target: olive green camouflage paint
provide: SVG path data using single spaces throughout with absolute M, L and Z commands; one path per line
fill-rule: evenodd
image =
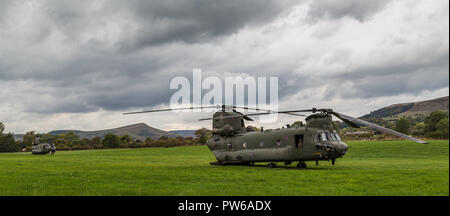
M 297 127 L 278 129 L 271 129 L 258 132 L 247 132 L 241 117 L 220 119 L 220 117 L 238 115 L 233 112 L 218 112 L 214 114 L 213 127 L 213 136 L 207 143 L 208 147 L 212 150 L 219 164 L 230 164 L 256 162 L 285 162 L 289 163 L 295 161 L 313 161 L 334 159 L 343 156 L 347 150 L 347 145 L 339 140 L 327 141 L 315 138 L 324 132 L 333 133 L 331 116 L 326 114 L 317 114 L 307 117 L 307 127 Z M 229 132 L 232 128 L 234 133 Z

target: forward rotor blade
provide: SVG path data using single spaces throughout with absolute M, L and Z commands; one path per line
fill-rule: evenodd
M 232 106 L 233 108 L 233 112 L 235 112 L 241 115 L 246 120 L 252 121 L 254 120 L 248 117 L 250 115 L 261 115 L 269 114 L 280 113 L 280 112 L 270 110 L 261 109 L 257 108 L 241 107 L 236 106 Z M 265 111 L 265 113 L 259 113 L 247 114 L 245 115 L 240 112 L 236 111 L 235 108 L 238 109 L 252 110 L 259 111 Z M 300 116 L 304 116 L 306 115 L 292 113 L 281 111 L 281 113 L 282 113 L 290 115 Z M 224 117 L 219 117 L 222 118 Z M 231 117 L 233 117 L 232 115 Z
M 161 109 L 155 110 L 141 111 L 133 112 L 123 113 L 124 115 L 135 114 L 147 113 L 154 112 L 172 111 L 176 110 L 180 110 L 199 109 L 216 108 L 221 108 L 221 106 L 220 105 L 217 105 L 213 106 L 209 106 L 191 107 L 182 108 L 166 109 Z
M 420 140 L 415 138 L 398 132 L 372 123 L 359 119 L 355 118 L 342 114 L 334 112 L 331 114 L 333 114 L 337 117 L 343 120 L 347 120 L 353 123 L 356 123 L 373 128 L 383 132 L 395 135 L 412 141 L 423 144 L 427 144 L 427 142 Z
M 259 111 L 272 112 L 271 110 L 265 109 L 254 108 L 246 107 L 234 106 L 233 104 L 232 108 L 239 109 L 250 110 Z

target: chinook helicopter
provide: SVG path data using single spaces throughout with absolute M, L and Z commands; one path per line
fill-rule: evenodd
M 306 168 L 306 161 L 315 161 L 317 166 L 319 161 L 323 160 L 330 161 L 334 165 L 336 159 L 344 156 L 348 149 L 348 145 L 341 140 L 337 131 L 333 129 L 332 116 L 336 117 L 351 127 L 359 128 L 359 125 L 363 125 L 419 143 L 426 144 L 426 142 L 415 138 L 380 126 L 360 119 L 355 118 L 336 112 L 331 109 L 317 109 L 315 108 L 303 110 L 276 111 L 253 108 L 221 105 L 216 106 L 192 107 L 185 108 L 165 109 L 123 113 L 125 115 L 178 110 L 218 108 L 222 109 L 213 114 L 214 117 L 199 119 L 201 121 L 212 120 L 212 136 L 207 142 L 207 146 L 214 154 L 217 160 L 210 165 L 248 165 L 253 166 L 255 162 L 269 162 L 267 166 L 271 168 L 277 167 L 276 162 L 283 162 L 287 165 L 298 161 L 297 168 Z M 256 131 L 251 127 L 245 127 L 244 120 L 253 121 L 249 116 L 276 114 L 282 114 L 300 116 L 306 116 L 298 113 L 304 113 L 306 112 L 313 113 L 305 118 L 307 124 L 296 127 L 287 126 L 280 129 L 272 129 Z M 236 109 L 254 110 L 263 112 L 246 114 L 236 111 Z
M 49 154 L 49 152 L 52 156 L 56 151 L 56 148 L 54 144 L 50 141 L 46 142 L 42 142 L 39 138 L 36 138 L 36 143 L 33 143 L 32 150 L 32 154 Z

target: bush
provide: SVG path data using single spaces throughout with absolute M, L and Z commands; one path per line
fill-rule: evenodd
M 89 146 L 78 145 L 74 145 L 71 149 L 72 150 L 85 150 L 89 149 Z
M 431 131 L 433 132 L 429 132 L 424 135 L 427 137 L 437 139 L 448 139 L 449 137 L 449 133 L 446 133 L 442 131 Z
M 408 134 L 411 126 L 411 122 L 407 119 L 405 118 L 401 118 L 400 120 L 396 122 L 394 129 L 396 131 L 404 134 Z
M 26 152 L 31 152 L 32 150 L 32 146 L 26 146 L 25 149 Z
M 119 147 L 122 148 L 129 148 L 129 145 L 126 143 L 121 143 Z
M 80 150 L 81 148 L 81 146 L 77 144 L 77 145 L 72 146 L 72 148 L 70 149 L 75 150 Z
M 70 150 L 72 149 L 68 146 L 62 146 L 62 148 L 56 150 Z
M 16 144 L 16 143 L 12 134 L 10 133 L 6 134 L 8 135 L 0 135 L 0 152 L 16 152 L 20 151 L 20 146 Z
M 94 145 L 94 149 L 103 149 L 103 144 L 99 143 L 99 144 Z
M 120 141 L 119 137 L 113 134 L 106 134 L 102 141 L 104 147 L 107 148 L 116 148 L 120 146 Z

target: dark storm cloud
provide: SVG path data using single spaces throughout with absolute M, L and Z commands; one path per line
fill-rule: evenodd
M 0 20 L 4 17 L 6 13 L 10 8 L 10 7 L 14 6 L 15 1 L 13 0 L 4 0 L 1 2 L 2 6 L 1 8 L 0 6 Z
M 193 43 L 206 43 L 212 40 L 235 33 L 244 27 L 263 24 L 273 19 L 296 1 L 289 0 L 266 1 L 252 0 L 234 0 L 222 1 L 188 0 L 181 1 L 171 0 L 160 1 L 156 0 L 137 0 L 124 2 L 120 0 L 108 1 L 99 6 L 91 1 L 79 1 L 67 3 L 59 1 L 47 1 L 46 12 L 68 36 L 77 39 L 85 30 L 105 26 L 111 17 L 115 17 L 123 34 L 115 44 L 116 48 L 127 51 L 174 42 Z M 93 41 L 91 42 L 102 44 L 102 41 Z
M 287 1 L 270 1 L 248 0 L 245 1 L 237 0 L 206 2 L 202 0 L 178 1 L 168 0 L 170 1 L 138 1 L 134 9 L 141 25 L 134 36 L 136 38 L 131 43 L 125 42 L 125 46 L 141 47 L 150 46 L 175 41 L 179 41 L 187 43 L 200 43 L 207 42 L 213 38 L 231 34 L 246 26 L 262 24 L 272 19 L 285 9 Z
M 177 74 L 185 72 L 174 69 L 165 74 L 159 66 L 151 64 L 144 64 L 136 59 L 128 59 L 129 63 L 123 60 L 97 59 L 97 64 L 89 61 L 81 61 L 84 65 L 77 65 L 75 61 L 62 68 L 65 72 L 64 77 L 58 78 L 50 77 L 42 78 L 36 78 L 28 81 L 36 83 L 37 89 L 40 86 L 49 86 L 51 98 L 45 98 L 47 104 L 36 109 L 32 106 L 28 107 L 27 111 L 43 113 L 76 113 L 97 111 L 101 109 L 106 110 L 117 110 L 126 109 L 131 107 L 138 108 L 147 107 L 168 102 L 172 93 L 173 93 L 169 88 L 170 79 Z M 35 99 L 39 99 L 41 94 L 36 93 Z M 57 76 L 61 74 L 56 72 L 52 75 Z M 137 64 L 127 65 L 133 62 Z M 34 92 L 29 92 L 29 94 L 34 94 Z
M 39 2 L 7 1 L 0 10 L 3 14 L 12 9 L 28 10 L 24 19 L 28 22 L 21 32 L 12 32 L 4 35 L 0 34 L 0 46 L 9 47 L 9 52 L 1 54 L 0 67 L 0 81 L 25 81 L 37 87 L 45 85 L 48 89 L 44 96 L 35 92 L 23 93 L 31 96 L 26 111 L 42 113 L 79 112 L 92 112 L 100 109 L 111 110 L 151 106 L 167 102 L 173 92 L 168 89 L 171 77 L 191 73 L 191 65 L 187 66 L 183 62 L 187 53 L 180 55 L 171 50 L 171 43 L 211 43 L 217 39 L 238 32 L 241 28 L 260 25 L 276 18 L 283 10 L 287 10 L 293 1 L 280 1 L 238 0 L 212 2 L 199 0 L 175 1 L 158 1 L 136 0 L 124 2 L 120 0 L 103 1 L 70 1 L 48 0 Z M 51 36 L 62 35 L 62 44 L 55 53 L 48 46 L 59 45 Z M 10 22 L 11 27 L 21 24 L 10 18 L 0 17 L 0 24 Z M 47 105 L 34 108 L 30 105 L 38 102 L 46 99 Z M 15 45 L 11 45 L 10 41 L 20 41 Z
M 448 86 L 448 51 L 426 63 L 398 58 L 398 64 L 384 62 L 374 66 L 363 65 L 350 71 L 331 71 L 330 74 L 321 74 L 319 71 L 336 62 L 351 61 L 352 51 L 337 54 L 330 64 L 322 64 L 319 59 L 335 47 L 323 47 L 322 41 L 310 40 L 302 34 L 309 34 L 307 28 L 302 29 L 303 20 L 299 20 L 299 30 L 293 25 L 283 24 L 306 43 L 296 43 L 297 37 L 289 37 L 290 32 L 282 29 L 267 34 L 247 34 L 281 16 L 288 17 L 293 1 L 259 1 L 260 0 L 200 1 L 200 0 L 173 1 L 111 0 L 111 1 L 81 0 L 81 1 L 40 0 L 41 6 L 25 6 L 26 4 L 5 1 L 5 7 L 0 7 L 0 82 L 21 83 L 6 90 L 9 93 L 18 92 L 17 104 L 24 103 L 23 110 L 31 113 L 84 113 L 102 110 L 142 109 L 168 102 L 174 91 L 169 89 L 170 78 L 181 75 L 191 79 L 192 68 L 199 67 L 205 71 L 232 72 L 257 76 L 279 76 L 279 100 L 285 100 L 303 90 L 323 87 L 329 83 L 328 97 L 378 97 L 403 93 L 437 89 Z M 346 0 L 346 1 L 311 1 L 307 19 L 315 21 L 327 19 L 331 27 L 337 19 L 348 17 L 363 22 L 384 9 L 390 1 L 369 1 Z M 311 61 L 312 65 L 320 65 L 317 74 L 303 69 L 298 62 Z M 227 40 L 238 34 L 241 46 L 235 46 Z M 419 57 L 428 56 L 433 50 L 419 52 Z M 278 38 L 293 46 L 279 46 Z M 354 35 L 343 35 L 341 38 L 352 38 Z M 12 10 L 16 6 L 26 11 Z M 303 46 L 310 42 L 316 47 Z M 434 76 L 427 76 L 422 74 L 433 73 Z M 307 26 L 312 29 L 316 23 Z M 419 77 L 423 82 L 415 82 Z M 351 84 L 351 89 L 343 85 Z M 245 34 L 239 35 L 241 29 Z M 267 37 L 272 40 L 261 40 Z
M 309 9 L 308 16 L 314 21 L 322 19 L 337 19 L 347 17 L 355 19 L 361 22 L 371 18 L 375 14 L 384 8 L 391 0 L 363 0 L 365 1 L 357 0 L 317 0 L 312 2 Z

